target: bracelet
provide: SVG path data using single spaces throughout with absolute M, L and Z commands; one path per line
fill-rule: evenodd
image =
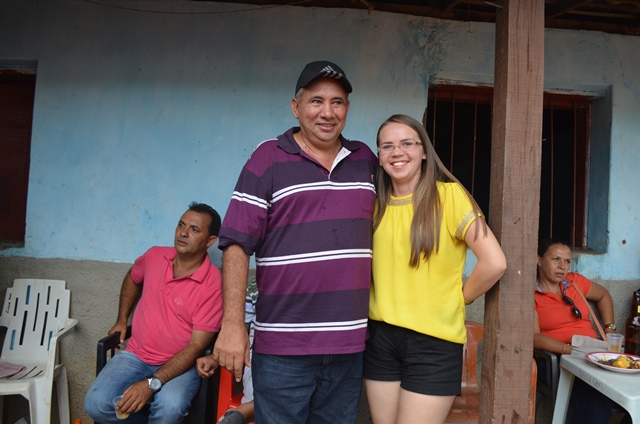
M 464 299 L 465 305 L 467 305 L 467 306 L 472 304 L 475 301 L 473 300 L 470 301 L 465 298 Z
M 565 354 L 565 350 L 567 347 L 568 345 L 571 349 L 571 344 L 568 343 L 564 345 L 562 349 L 561 354 L 563 355 Z

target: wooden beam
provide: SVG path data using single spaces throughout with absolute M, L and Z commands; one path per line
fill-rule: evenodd
M 449 11 L 460 3 L 460 1 L 456 0 L 440 0 L 438 3 L 438 8 L 441 10 L 445 11 Z
M 591 0 L 565 0 L 549 6 L 546 10 L 545 15 L 545 19 L 551 19 L 559 16 L 563 14 L 571 11 L 577 8 L 585 5 L 591 3 Z
M 527 423 L 529 415 L 529 392 L 532 362 L 534 302 L 533 298 L 539 213 L 539 199 L 543 98 L 544 47 L 544 0 L 503 0 L 498 2 L 495 37 L 495 66 L 492 135 L 492 160 L 490 207 L 491 227 L 500 242 L 507 257 L 508 267 L 502 279 L 485 297 L 485 327 L 480 414 L 480 423 Z

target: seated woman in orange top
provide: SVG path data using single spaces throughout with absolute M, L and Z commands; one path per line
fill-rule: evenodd
M 538 273 L 535 291 L 534 348 L 550 351 L 559 354 L 570 354 L 572 350 L 571 339 L 574 334 L 598 338 L 589 317 L 589 309 L 576 289 L 577 286 L 587 299 L 595 303 L 603 320 L 606 333 L 615 333 L 613 300 L 607 289 L 579 274 L 569 272 L 572 259 L 571 249 L 564 243 L 554 240 L 544 240 L 539 244 L 537 261 Z M 580 379 L 575 379 L 570 404 L 572 419 L 568 422 L 584 424 L 597 424 L 608 423 L 611 413 L 611 401 Z
M 588 307 L 576 291 L 576 285 L 588 300 L 595 303 L 602 319 L 605 324 L 604 329 L 606 333 L 615 333 L 614 316 L 614 309 L 612 299 L 606 288 L 589 280 L 580 274 L 569 272 L 572 259 L 571 249 L 566 244 L 554 240 L 543 240 L 538 249 L 538 278 L 536 286 L 535 303 L 536 311 L 535 316 L 534 347 L 562 354 L 570 354 L 572 349 L 571 340 L 574 334 L 598 338 L 589 317 Z

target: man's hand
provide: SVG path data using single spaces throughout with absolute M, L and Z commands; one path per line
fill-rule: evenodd
M 148 381 L 145 379 L 142 381 L 135 383 L 127 388 L 123 393 L 123 397 L 117 407 L 123 413 L 135 413 L 140 411 L 149 400 L 153 397 L 154 393 L 148 386 Z
M 244 365 L 250 367 L 250 346 L 249 337 L 243 323 L 235 324 L 228 322 L 223 322 L 222 326 L 215 344 L 212 356 L 214 361 L 231 372 L 238 383 L 242 380 L 243 368 Z
M 196 367 L 199 375 L 203 378 L 208 378 L 212 376 L 218 367 L 218 363 L 213 357 L 213 355 L 209 355 L 202 357 L 198 358 L 196 362 Z
M 113 333 L 119 332 L 120 334 L 120 343 L 123 343 L 125 339 L 128 326 L 126 322 L 122 323 L 118 322 L 108 331 L 108 335 L 115 334 Z

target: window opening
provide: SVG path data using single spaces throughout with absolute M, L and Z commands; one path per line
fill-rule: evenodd
M 30 158 L 31 137 L 35 87 L 35 74 L 34 70 L 16 69 L 0 69 L 0 247 L 24 245 L 26 222 L 26 211 Z
M 553 237 L 567 241 L 571 246 L 583 248 L 587 246 L 586 216 L 590 114 L 590 99 L 586 96 L 552 93 L 544 93 L 543 120 L 539 238 Z M 429 90 L 429 101 L 425 116 L 425 127 L 439 156 L 448 168 L 470 192 L 488 217 L 491 167 L 491 132 L 493 88 L 482 86 L 461 86 L 444 84 L 432 86 Z

